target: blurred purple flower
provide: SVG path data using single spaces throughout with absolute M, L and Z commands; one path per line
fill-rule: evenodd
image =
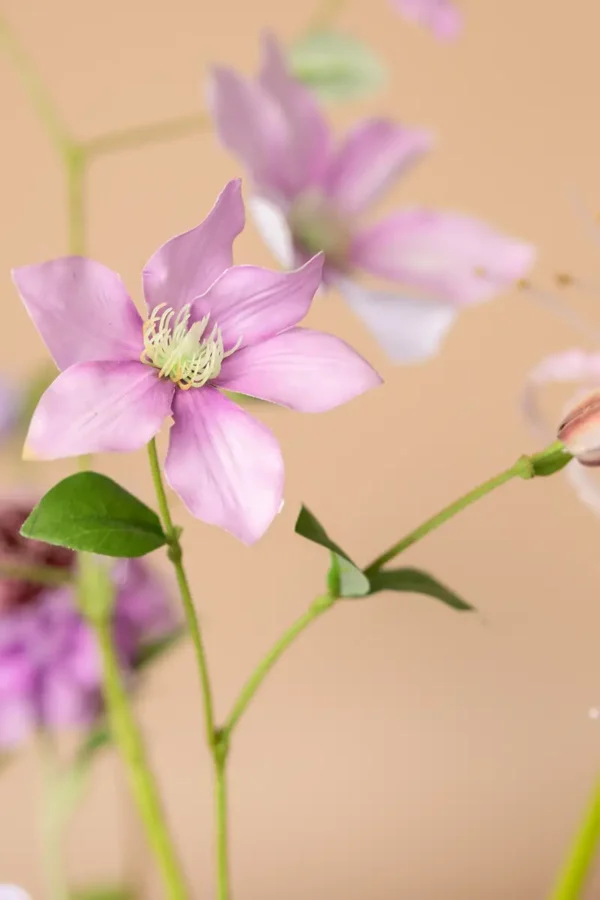
M 0 444 L 7 440 L 13 433 L 18 423 L 21 412 L 23 399 L 14 385 L 3 379 L 0 382 Z
M 74 588 L 70 586 L 50 587 L 18 580 L 1 579 L 0 584 L 0 748 L 10 748 L 20 744 L 37 728 L 54 729 L 90 726 L 103 711 L 101 662 L 93 633 L 79 613 L 74 603 Z M 114 617 L 114 639 L 125 675 L 132 679 L 138 654 L 149 643 L 175 632 L 177 621 L 164 587 L 146 565 L 138 560 L 118 560 L 113 569 L 116 597 Z M 32 507 L 18 501 L 0 504 L 0 563 L 24 566 L 49 566 L 70 570 L 76 557 L 70 551 L 21 537 L 18 531 Z
M 311 91 L 290 76 L 282 53 L 272 36 L 263 38 L 263 62 L 257 81 L 248 80 L 229 68 L 215 67 L 209 87 L 209 101 L 221 142 L 244 163 L 252 176 L 256 195 L 249 205 L 261 233 L 282 265 L 289 268 L 319 251 L 325 252 L 324 282 L 337 287 L 395 361 L 416 362 L 434 354 L 460 309 L 485 300 L 525 274 L 533 262 L 534 248 L 501 234 L 485 224 L 461 214 L 420 209 L 405 209 L 370 227 L 359 224 L 360 216 L 431 147 L 430 135 L 379 119 L 367 120 L 354 127 L 340 147 L 335 149 L 331 132 Z M 352 277 L 360 269 L 419 292 L 421 296 L 363 288 Z
M 165 468 L 168 481 L 195 517 L 226 529 L 247 544 L 260 538 L 282 506 L 284 469 L 279 445 L 271 432 L 219 391 L 219 387 L 307 412 L 330 410 L 380 383 L 381 379 L 367 362 L 339 338 L 296 326 L 307 313 L 322 276 L 322 255 L 315 256 L 295 272 L 281 273 L 253 266 L 232 266 L 232 242 L 244 227 L 244 211 L 239 180 L 227 184 L 206 220 L 196 228 L 167 242 L 149 260 L 142 275 L 148 315 L 144 324 L 118 275 L 98 263 L 75 256 L 15 270 L 13 277 L 28 310 L 62 373 L 43 395 L 31 421 L 25 450 L 37 458 L 51 459 L 88 453 L 135 450 L 155 436 L 168 416 L 174 416 Z
M 461 14 L 454 4 L 448 0 L 391 0 L 392 5 L 404 16 L 408 19 L 426 27 L 438 38 L 442 40 L 453 40 L 458 37 L 462 29 L 463 22 Z

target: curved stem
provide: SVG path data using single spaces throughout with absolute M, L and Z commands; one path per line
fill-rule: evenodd
M 101 616 L 94 621 L 103 663 L 105 694 L 108 716 L 112 732 L 122 755 L 127 764 L 130 784 L 151 845 L 162 875 L 168 897 L 172 900 L 186 900 L 188 895 L 176 855 L 166 828 L 164 814 L 148 762 L 140 732 L 130 709 L 127 694 L 123 685 L 118 661 L 114 647 L 110 617 Z
M 551 900 L 578 900 L 582 897 L 582 893 L 600 842 L 600 780 L 595 786 L 579 830 L 558 881 L 551 895 Z
M 155 143 L 171 140 L 175 140 L 207 132 L 213 127 L 209 115 L 189 115 L 146 125 L 136 126 L 98 136 L 83 143 L 82 147 L 88 159 L 123 151 L 137 149 Z
M 214 709 L 207 660 L 199 623 L 192 597 L 188 579 L 182 560 L 182 549 L 179 537 L 180 531 L 174 526 L 163 481 L 156 445 L 156 440 L 152 439 L 148 445 L 149 462 L 164 530 L 168 540 L 168 554 L 174 568 L 195 652 L 199 672 L 204 703 L 204 714 L 206 737 L 210 749 L 214 748 L 216 740 L 216 730 L 214 724 Z
M 228 738 L 244 713 L 268 674 L 286 650 L 307 627 L 331 607 L 337 599 L 329 595 L 324 595 L 317 598 L 306 612 L 300 616 L 275 644 L 259 664 L 242 689 L 236 702 L 222 730 L 223 734 Z
M 44 125 L 49 136 L 59 153 L 64 156 L 71 146 L 72 142 L 67 129 L 64 125 L 43 82 L 4 16 L 0 15 L 0 44 L 11 60 L 16 70 L 36 112 Z
M 0 563 L 0 580 L 7 580 L 5 579 L 27 581 L 44 585 L 57 586 L 72 583 L 76 580 L 74 576 L 69 570 L 56 567 L 43 566 L 39 565 L 20 565 L 6 562 Z

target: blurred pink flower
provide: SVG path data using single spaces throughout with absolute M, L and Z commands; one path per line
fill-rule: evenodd
M 575 389 L 564 408 L 563 421 L 559 429 L 559 436 L 569 451 L 578 458 L 566 467 L 566 473 L 581 500 L 594 511 L 600 515 L 600 486 L 587 469 L 590 465 L 597 465 L 595 451 L 600 450 L 600 441 L 595 442 L 600 435 L 596 417 L 589 415 L 574 428 L 573 414 L 577 406 L 594 391 L 600 388 L 600 353 L 586 351 L 577 347 L 547 356 L 529 373 L 524 396 L 524 407 L 527 418 L 543 440 L 551 439 L 557 432 L 556 422 L 547 422 L 543 414 L 540 403 L 540 390 L 551 384 L 571 384 Z M 568 422 L 570 427 L 564 428 Z
M 206 220 L 196 228 L 169 241 L 152 256 L 142 274 L 148 316 L 144 324 L 118 275 L 97 262 L 73 256 L 15 270 L 13 277 L 23 301 L 62 373 L 43 395 L 31 421 L 25 451 L 38 458 L 52 459 L 89 453 L 137 450 L 155 436 L 168 416 L 174 417 L 165 469 L 169 483 L 195 517 L 224 528 L 248 544 L 260 538 L 282 506 L 284 471 L 279 445 L 270 431 L 218 390 L 222 387 L 305 412 L 320 412 L 334 408 L 380 383 L 380 378 L 367 362 L 337 337 L 295 326 L 305 317 L 322 277 L 322 254 L 313 257 L 297 270 L 285 274 L 253 266 L 232 266 L 232 242 L 245 226 L 240 181 L 228 183 Z
M 405 208 L 372 226 L 361 225 L 358 218 L 431 147 L 430 135 L 377 118 L 357 124 L 338 148 L 333 147 L 333 137 L 312 93 L 289 74 L 282 52 L 272 37 L 266 36 L 263 45 L 263 62 L 257 81 L 248 80 L 229 68 L 215 67 L 209 86 L 209 100 L 220 141 L 245 164 L 253 179 L 255 196 L 248 204 L 260 231 L 282 265 L 289 268 L 319 251 L 325 252 L 324 281 L 329 285 L 336 285 L 393 359 L 404 363 L 425 359 L 435 353 L 460 309 L 487 299 L 527 273 L 535 255 L 532 247 L 501 234 L 485 224 L 462 214 Z M 360 269 L 418 292 L 421 296 L 364 288 L 352 277 Z
M 90 726 L 102 711 L 102 677 L 101 662 L 93 634 L 75 607 L 73 586 L 49 587 L 19 580 L 0 579 L 0 748 L 15 747 L 37 728 L 54 729 Z M 146 564 L 138 560 L 118 560 L 111 571 L 117 593 L 114 617 L 114 638 L 125 676 L 132 680 L 139 652 L 150 642 L 172 633 L 178 624 L 165 589 Z M 25 566 L 42 565 L 70 570 L 74 563 L 74 555 L 70 551 L 21 537 L 18 531 L 32 508 L 20 501 L 0 503 L 0 562 Z
M 392 5 L 404 16 L 408 19 L 426 27 L 438 38 L 444 40 L 453 40 L 458 37 L 462 29 L 463 21 L 460 12 L 450 0 L 391 0 Z

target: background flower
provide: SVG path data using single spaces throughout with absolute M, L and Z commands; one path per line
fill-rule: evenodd
M 387 192 L 393 181 L 415 164 L 431 146 L 431 137 L 422 130 L 410 129 L 384 119 L 370 119 L 356 125 L 338 147 L 313 94 L 289 74 L 282 51 L 271 36 L 263 38 L 263 59 L 258 78 L 252 82 L 229 68 L 215 67 L 210 81 L 209 100 L 220 141 L 243 162 L 253 180 L 255 195 L 249 205 L 259 229 L 281 264 L 291 268 L 321 250 L 325 254 L 324 279 L 328 285 L 336 285 L 393 359 L 403 363 L 426 359 L 438 350 L 441 342 L 461 308 L 489 299 L 526 273 L 534 260 L 533 247 L 505 236 L 487 224 L 458 213 L 416 209 L 404 209 L 371 226 L 361 225 L 361 215 Z M 354 277 L 361 270 L 401 286 L 400 290 L 386 291 L 364 288 Z
M 405 17 L 430 29 L 437 38 L 445 40 L 452 40 L 458 37 L 462 29 L 463 23 L 461 14 L 455 5 L 449 0 L 391 0 L 393 6 Z
M 102 666 L 94 635 L 76 607 L 73 585 L 50 587 L 22 580 L 0 579 L 0 747 L 9 748 L 20 744 L 36 729 L 83 728 L 93 723 L 102 711 Z M 113 565 L 112 573 L 116 594 L 114 614 L 114 637 L 124 673 L 131 682 L 139 655 L 148 644 L 175 632 L 177 621 L 164 586 L 147 564 L 139 560 L 119 560 Z M 21 502 L 5 501 L 0 504 L 0 563 L 27 566 L 43 565 L 68 571 L 73 569 L 75 558 L 71 551 L 21 537 L 18 531 L 32 508 Z

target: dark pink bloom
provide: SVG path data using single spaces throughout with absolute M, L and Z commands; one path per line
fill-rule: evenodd
M 323 412 L 349 400 L 381 382 L 376 372 L 344 342 L 333 336 L 297 326 L 307 313 L 322 276 L 322 255 L 313 256 L 298 270 L 284 274 L 253 266 L 232 266 L 232 243 L 244 226 L 244 211 L 239 180 L 227 184 L 206 220 L 196 228 L 169 241 L 152 256 L 142 274 L 147 311 L 144 323 L 118 275 L 96 262 L 74 256 L 16 270 L 12 276 L 26 306 L 62 373 L 43 395 L 31 422 L 25 450 L 34 457 L 51 459 L 89 453 L 137 450 L 155 436 L 168 416 L 174 417 L 165 469 L 168 482 L 196 517 L 224 528 L 248 544 L 262 536 L 282 505 L 284 470 L 279 445 L 270 431 L 218 390 L 223 388 L 307 412 Z
M 73 586 L 46 587 L 36 583 L 3 579 L 0 583 L 0 748 L 17 746 L 36 728 L 55 729 L 90 726 L 102 711 L 102 667 L 93 633 L 76 609 Z M 172 632 L 177 623 L 164 587 L 144 562 L 137 560 L 118 560 L 111 571 L 116 591 L 114 619 L 114 638 L 125 676 L 133 678 L 138 655 L 145 645 Z M 32 508 L 21 502 L 0 503 L 0 562 L 25 566 L 43 565 L 69 570 L 74 565 L 74 554 L 66 550 L 21 537 L 18 531 Z
M 438 38 L 442 40 L 453 40 L 461 33 L 463 23 L 461 14 L 455 5 L 449 0 L 391 0 L 392 5 L 403 15 L 408 19 L 426 27 Z
M 417 208 L 399 211 L 374 225 L 361 224 L 361 217 L 431 146 L 429 134 L 376 118 L 356 125 L 338 148 L 312 93 L 289 74 L 282 52 L 271 37 L 264 39 L 262 68 L 255 82 L 227 68 L 215 68 L 208 96 L 221 142 L 245 164 L 253 179 L 255 195 L 250 205 L 255 221 L 280 262 L 288 269 L 321 250 L 325 255 L 324 279 L 329 286 L 335 284 L 392 357 L 405 363 L 432 356 L 461 309 L 488 299 L 526 273 L 534 258 L 533 247 L 505 236 L 484 223 L 461 214 Z M 390 292 L 365 288 L 354 278 L 361 270 L 402 286 Z

